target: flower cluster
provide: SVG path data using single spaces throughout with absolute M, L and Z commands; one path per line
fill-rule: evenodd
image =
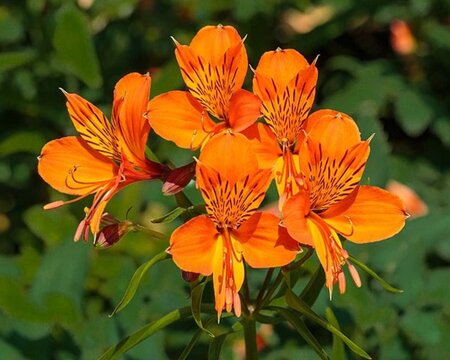
M 318 76 L 316 60 L 310 63 L 297 51 L 289 49 L 265 52 L 253 72 L 253 92 L 242 88 L 249 67 L 244 41 L 232 26 L 205 26 L 195 36 L 189 45 L 182 45 L 175 40 L 175 53 L 187 91 L 170 91 L 149 100 L 151 79 L 149 75 L 127 74 L 115 86 L 111 122 L 97 107 L 75 94 L 65 93 L 68 111 L 79 136 L 71 136 L 51 141 L 45 145 L 39 157 L 39 175 L 56 190 L 78 197 L 69 201 L 58 201 L 45 205 L 46 209 L 55 208 L 93 194 L 94 198 L 75 234 L 75 240 L 93 234 L 94 240 L 111 245 L 130 228 L 129 224 L 116 222 L 102 228 L 106 204 L 116 193 L 129 184 L 137 181 L 161 179 L 166 195 L 179 191 L 195 176 L 196 185 L 205 202 L 206 213 L 193 218 L 182 225 L 171 234 L 169 252 L 177 266 L 185 272 L 213 276 L 216 308 L 219 317 L 223 310 L 241 315 L 241 299 L 239 293 L 245 277 L 245 263 L 254 268 L 280 267 L 291 263 L 303 247 L 314 248 L 326 275 L 326 285 L 331 293 L 336 282 L 341 292 L 345 291 L 346 284 L 343 269 L 345 263 L 356 285 L 362 285 L 359 276 L 343 246 L 341 237 L 358 244 L 385 239 L 399 232 L 404 225 L 406 214 L 402 203 L 398 197 L 378 187 L 359 185 L 369 155 L 371 138 L 362 141 L 356 122 L 349 116 L 336 110 L 324 109 L 312 112 Z M 146 158 L 145 149 L 149 132 L 151 128 L 161 137 L 181 147 L 201 151 L 194 162 L 176 170 Z M 276 181 L 279 215 L 258 210 L 272 181 Z

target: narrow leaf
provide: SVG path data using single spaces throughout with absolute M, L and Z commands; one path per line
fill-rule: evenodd
M 29 63 L 37 56 L 36 51 L 32 49 L 26 49 L 18 51 L 2 52 L 0 55 L 0 70 L 2 73 L 15 68 L 20 67 Z
M 171 256 L 165 252 L 162 252 L 157 255 L 145 263 L 140 266 L 133 275 L 133 276 L 126 290 L 124 295 L 116 307 L 111 314 L 110 317 L 120 311 L 127 306 L 134 296 L 143 277 L 148 270 L 154 265 L 161 261 L 168 259 Z
M 287 309 L 276 307 L 277 311 L 293 326 L 302 337 L 313 349 L 318 355 L 322 359 L 329 359 L 328 355 L 324 349 L 323 349 L 318 341 L 307 327 L 301 318 L 294 312 Z
M 382 278 L 374 271 L 368 267 L 368 266 L 352 256 L 350 256 L 350 261 L 366 272 L 380 283 L 381 286 L 386 290 L 390 292 L 397 293 L 403 293 L 403 290 L 401 289 L 396 288 L 388 283 Z
M 332 353 L 332 359 L 335 360 L 346 360 L 345 350 L 343 341 L 337 336 L 333 334 Z M 337 319 L 332 310 L 330 307 L 326 307 L 325 314 L 329 323 L 334 326 L 334 327 L 340 331 L 340 326 Z
M 186 360 L 190 354 L 192 350 L 197 343 L 200 338 L 203 331 L 202 329 L 198 329 L 194 334 L 193 336 L 186 347 L 185 348 L 182 353 L 179 357 L 178 360 Z
M 98 360 L 113 360 L 118 359 L 125 353 L 158 331 L 179 320 L 190 316 L 190 307 L 185 307 L 173 311 L 143 327 L 132 334 L 124 338 L 116 345 L 108 349 Z
M 292 291 L 288 290 L 286 293 L 286 300 L 289 306 L 295 310 L 299 312 L 312 321 L 316 322 L 316 323 L 339 337 L 353 352 L 362 357 L 366 359 L 371 359 L 371 357 L 361 348 L 335 327 L 321 318 L 310 308 L 308 304 L 294 294 Z
M 204 281 L 193 288 L 191 294 L 191 300 L 192 298 L 191 306 L 192 314 L 195 321 L 201 330 L 202 330 L 207 333 L 210 337 L 214 338 L 215 336 L 208 330 L 204 327 L 202 322 L 201 315 L 202 297 L 205 286 L 207 282 L 208 281 Z
M 221 358 L 220 356 L 224 341 L 226 340 L 226 338 L 229 334 L 230 333 L 226 333 L 215 337 L 210 343 L 210 345 L 208 351 L 208 360 L 218 360 Z
M 187 210 L 186 208 L 178 207 L 168 213 L 160 217 L 149 220 L 153 223 L 166 223 L 171 222 L 177 218 L 182 214 L 186 212 Z
M 317 269 L 304 289 L 300 295 L 300 297 L 304 302 L 310 306 L 314 304 L 322 289 L 325 282 L 325 275 L 321 265 L 319 265 Z

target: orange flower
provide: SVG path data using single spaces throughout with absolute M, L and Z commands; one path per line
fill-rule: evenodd
M 283 222 L 291 236 L 301 243 L 307 244 L 315 248 L 320 261 L 326 273 L 326 283 L 331 295 L 333 284 L 338 282 L 341 294 L 345 291 L 345 280 L 342 265 L 347 263 L 355 284 L 360 287 L 361 283 L 355 268 L 348 262 L 348 253 L 344 250 L 338 234 L 355 243 L 373 242 L 385 239 L 399 232 L 404 226 L 406 215 L 402 202 L 398 197 L 377 187 L 358 185 L 363 173 L 370 150 L 369 146 L 370 140 L 361 142 L 357 126 L 349 117 L 342 114 L 334 117 L 329 116 L 328 111 L 323 111 L 324 116 L 316 117 L 308 120 L 309 133 L 302 145 L 298 166 L 303 176 L 304 186 L 299 192 L 286 201 L 283 211 Z
M 301 185 L 300 175 L 294 164 L 305 123 L 314 100 L 318 74 L 314 61 L 310 66 L 301 54 L 294 50 L 290 49 L 283 50 L 278 48 L 274 51 L 267 52 L 262 56 L 256 69 L 253 84 L 254 93 L 262 100 L 262 112 L 268 125 L 258 124 L 253 125 L 244 132 L 247 137 L 252 140 L 255 146 L 261 166 L 271 168 L 275 166 L 274 171 L 278 190 L 281 197 L 280 206 L 290 196 L 297 191 Z
M 247 139 L 241 134 L 224 133 L 217 135 L 205 145 L 197 165 L 197 185 L 205 201 L 207 214 L 195 217 L 174 231 L 170 240 L 170 251 L 174 261 L 182 270 L 202 274 L 206 276 L 213 275 L 216 308 L 219 319 L 224 307 L 229 313 L 233 308 L 237 317 L 241 315 L 241 303 L 238 293 L 244 281 L 244 259 L 250 266 L 258 268 L 282 266 L 292 261 L 298 251 L 298 244 L 290 238 L 285 230 L 279 226 L 279 218 L 271 214 L 256 211 L 263 200 L 271 179 L 271 171 L 258 169 L 257 160 Z M 227 156 L 216 156 L 219 154 L 227 154 Z
M 242 39 L 233 27 L 219 25 L 203 27 L 192 40 L 190 45 L 181 45 L 175 40 L 176 48 L 175 52 L 182 76 L 187 86 L 190 91 L 170 91 L 154 98 L 149 104 L 149 121 L 156 133 L 165 139 L 175 142 L 179 147 L 195 149 L 205 143 L 209 137 L 226 129 L 231 129 L 235 132 L 240 132 L 250 126 L 261 116 L 260 107 L 260 102 L 257 97 L 250 92 L 241 88 L 247 71 L 248 63 L 246 51 Z M 208 113 L 220 122 L 213 122 Z
M 390 27 L 391 36 L 390 37 L 391 46 L 395 52 L 401 55 L 409 55 L 414 53 L 417 49 L 417 43 L 408 23 L 402 20 L 395 20 L 391 22 Z
M 144 116 L 148 102 L 151 80 L 150 76 L 132 73 L 123 77 L 115 86 L 111 123 L 98 108 L 80 96 L 63 91 L 67 99 L 68 111 L 79 136 L 69 136 L 51 141 L 44 146 L 39 157 L 38 171 L 41 177 L 57 191 L 78 197 L 69 201 L 57 201 L 46 205 L 44 209 L 50 209 L 79 200 L 91 194 L 95 194 L 92 206 L 86 210 L 85 218 L 80 224 L 75 236 L 76 241 L 82 236 L 87 240 L 89 227 L 94 235 L 99 232 L 102 214 L 108 202 L 120 189 L 133 182 L 165 177 L 166 168 L 162 165 L 146 159 L 144 152 L 150 127 Z

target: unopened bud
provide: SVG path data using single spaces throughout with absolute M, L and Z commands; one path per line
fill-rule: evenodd
M 164 195 L 173 195 L 183 190 L 183 189 L 193 178 L 195 174 L 195 168 L 196 164 L 195 161 L 184 166 L 171 170 L 167 177 L 165 179 L 162 187 L 162 191 Z
M 99 247 L 106 248 L 110 247 L 116 243 L 126 234 L 133 228 L 131 221 L 124 221 L 105 226 L 96 234 L 94 244 Z
M 182 271 L 182 276 L 183 280 L 190 283 L 196 281 L 199 277 L 200 274 L 198 273 L 190 272 L 186 271 Z

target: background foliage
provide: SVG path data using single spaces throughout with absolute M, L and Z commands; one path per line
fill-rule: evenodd
M 324 316 L 326 306 L 331 306 L 344 332 L 354 339 L 376 359 L 444 359 L 450 354 L 450 247 L 449 234 L 450 164 L 448 158 L 450 142 L 450 61 L 450 2 L 437 0 L 371 1 L 348 0 L 338 1 L 218 0 L 214 1 L 160 0 L 39 0 L 11 1 L 0 4 L 0 359 L 94 359 L 124 336 L 177 307 L 189 305 L 188 288 L 172 262 L 162 262 L 151 269 L 130 305 L 112 318 L 108 317 L 120 299 L 134 271 L 139 265 L 167 247 L 167 243 L 150 241 L 145 234 L 132 233 L 110 250 L 99 250 L 88 244 L 73 242 L 73 235 L 86 203 L 47 212 L 42 210 L 43 203 L 62 198 L 41 181 L 36 170 L 36 158 L 45 142 L 75 132 L 66 112 L 64 99 L 58 87 L 80 94 L 110 113 L 113 86 L 120 77 L 131 71 L 150 72 L 153 78 L 152 95 L 184 86 L 174 58 L 171 36 L 186 44 L 202 25 L 219 23 L 235 25 L 241 35 L 248 34 L 246 44 L 251 65 L 255 67 L 261 54 L 278 46 L 296 48 L 311 62 L 319 53 L 319 84 L 316 106 L 334 108 L 348 113 L 356 119 L 365 138 L 376 132 L 365 180 L 383 187 L 388 179 L 396 179 L 414 188 L 429 206 L 429 216 L 410 220 L 402 233 L 389 241 L 363 246 L 347 245 L 351 253 L 368 264 L 392 283 L 405 291 L 401 294 L 388 293 L 367 277 L 361 290 L 349 285 L 346 296 L 335 295 L 331 304 L 324 289 L 314 309 Z M 176 202 L 160 195 L 160 184 L 134 184 L 119 194 L 109 207 L 111 213 L 124 220 L 129 207 L 129 219 L 152 226 L 149 220 L 173 209 Z M 196 329 L 193 319 L 158 333 L 128 353 L 127 359 L 177 359 Z M 266 341 L 268 345 L 262 352 L 262 359 L 298 358 L 312 359 L 316 356 L 293 330 L 278 324 Z M 409 55 L 398 55 L 390 45 L 390 22 L 401 18 L 409 23 L 417 42 L 417 50 Z M 150 145 L 162 160 L 169 159 L 178 165 L 188 162 L 193 155 L 151 136 Z M 326 347 L 331 347 L 331 335 L 311 325 L 312 329 Z M 207 338 L 201 338 L 192 358 L 204 358 Z M 250 280 L 254 290 L 262 280 L 262 273 L 254 271 Z M 192 187 L 187 190 L 195 203 L 201 201 Z M 168 232 L 175 224 L 159 225 L 159 230 Z M 224 357 L 232 357 L 231 347 L 226 347 Z M 237 344 L 232 336 L 225 344 Z M 314 259 L 307 263 L 308 268 L 314 268 Z M 276 198 L 272 191 L 267 202 Z

